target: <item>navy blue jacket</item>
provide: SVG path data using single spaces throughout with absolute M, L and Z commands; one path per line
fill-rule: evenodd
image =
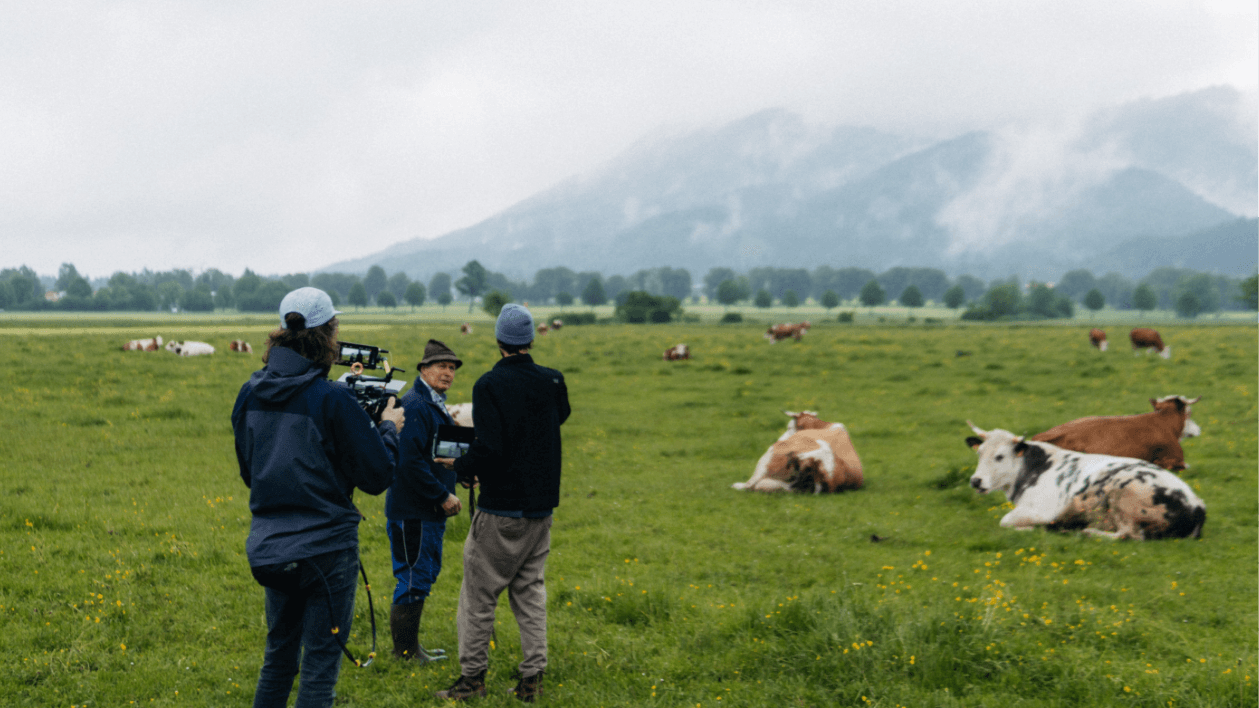
M 478 504 L 488 510 L 508 512 L 545 512 L 558 506 L 562 456 L 560 426 L 571 414 L 564 377 L 559 371 L 537 365 L 527 353 L 501 358 L 490 371 L 480 377 L 473 388 L 473 413 L 476 438 L 467 455 L 455 460 L 455 470 L 462 479 L 476 475 L 481 483 Z
M 370 418 L 358 405 L 349 388 L 326 380 L 327 371 L 289 349 L 272 347 L 267 365 L 242 386 L 231 416 L 241 478 L 250 490 L 251 527 L 246 550 L 251 566 L 286 562 L 358 546 L 357 526 L 362 516 L 351 501 L 355 486 L 370 494 L 381 494 L 393 481 L 397 448 L 397 430 L 392 422 L 385 421 L 374 429 Z
M 393 520 L 417 519 L 429 521 L 444 521 L 447 516 L 439 507 L 455 491 L 457 478 L 455 472 L 432 462 L 432 440 L 439 424 L 455 425 L 442 403 L 432 400 L 429 389 L 423 381 L 417 380 L 411 391 L 401 398 L 406 421 L 399 439 L 399 460 L 396 477 L 387 494 L 385 508 L 387 518 Z

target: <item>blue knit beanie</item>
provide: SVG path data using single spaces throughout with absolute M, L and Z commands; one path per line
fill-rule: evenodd
M 497 340 L 510 345 L 523 345 L 532 342 L 534 338 L 534 325 L 532 316 L 528 309 L 520 305 L 512 303 L 504 305 L 496 321 L 495 335 Z

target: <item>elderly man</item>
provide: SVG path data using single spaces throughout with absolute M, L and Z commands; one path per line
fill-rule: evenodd
M 399 439 L 400 457 L 396 477 L 386 496 L 387 531 L 390 542 L 394 575 L 397 580 L 390 617 L 394 656 L 406 660 L 415 659 L 423 663 L 447 658 L 441 649 L 426 650 L 419 644 L 418 633 L 424 604 L 440 571 L 446 517 L 460 513 L 462 503 L 455 495 L 456 476 L 454 472 L 432 462 L 432 440 L 439 424 L 454 425 L 445 405 L 446 395 L 462 362 L 450 348 L 438 340 L 429 339 L 418 367 L 419 379 L 401 401 L 408 424 Z
M 454 468 L 464 482 L 480 481 L 480 505 L 464 546 L 464 571 L 457 618 L 461 676 L 450 688 L 436 693 L 438 697 L 461 700 L 487 695 L 485 680 L 496 605 L 500 593 L 507 588 L 513 613 L 519 625 L 523 657 L 518 667 L 521 678 L 512 692 L 519 701 L 534 702 L 542 690 L 543 673 L 547 663 L 545 563 L 549 552 L 553 509 L 558 505 L 561 474 L 561 426 L 571 413 L 564 376 L 558 371 L 535 364 L 529 353 L 536 332 L 531 313 L 519 304 L 504 305 L 495 325 L 500 359 L 489 372 L 480 377 L 473 389 L 476 439 L 468 454 L 456 460 L 441 458 L 437 462 Z

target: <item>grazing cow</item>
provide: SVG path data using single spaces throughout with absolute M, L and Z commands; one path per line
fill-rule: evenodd
M 544 336 L 548 333 L 549 329 L 547 324 L 544 323 L 537 325 L 537 331 L 539 335 Z
M 680 343 L 670 348 L 665 350 L 663 354 L 663 361 L 690 360 L 690 352 L 688 346 L 684 343 Z
M 1089 331 L 1089 337 L 1091 345 L 1101 351 L 1106 351 L 1108 347 L 1108 343 L 1105 332 L 1102 329 L 1094 328 Z
M 472 327 L 466 322 L 461 324 L 460 333 L 466 335 L 472 333 Z
M 1171 351 L 1170 346 L 1165 346 L 1158 332 L 1152 329 L 1146 328 L 1137 328 L 1130 331 L 1130 338 L 1134 352 L 1141 350 L 1152 350 L 1156 352 L 1164 359 L 1169 359 L 1171 355 Z
M 562 320 L 557 318 L 552 321 L 551 325 L 551 329 L 555 331 L 560 330 L 563 326 Z
M 189 341 L 182 342 L 170 341 L 165 347 L 166 350 L 186 357 L 190 356 L 211 355 L 215 353 L 214 347 L 205 342 Z
M 762 455 L 749 482 L 732 484 L 733 489 L 770 492 L 777 491 L 793 491 L 819 493 L 859 489 L 863 483 L 862 465 L 844 425 L 820 420 L 812 410 L 799 413 L 784 412 L 792 418 L 786 432 Z
M 1201 435 L 1201 429 L 1191 418 L 1191 405 L 1200 401 L 1201 397 L 1191 399 L 1176 395 L 1150 400 L 1154 412 L 1124 416 L 1086 417 L 1062 424 L 1032 437 L 1033 441 L 1046 442 L 1073 451 L 1135 458 L 1147 461 L 1173 471 L 1186 468 L 1180 439 Z
M 237 339 L 232 341 L 229 345 L 229 350 L 233 352 L 249 353 L 253 352 L 251 345 L 246 341 Z
M 132 340 L 123 345 L 122 351 L 158 351 L 163 345 L 163 340 L 160 335 L 153 338 Z
M 469 402 L 448 405 L 447 410 L 455 424 L 466 427 L 474 427 L 472 414 L 473 404 Z
M 798 341 L 802 338 L 803 334 L 807 332 L 811 326 L 810 322 L 806 321 L 802 323 L 786 323 L 775 325 L 771 325 L 764 336 L 772 344 L 782 339 L 793 338 Z
M 1199 538 L 1206 516 L 1205 505 L 1185 482 L 1173 473 L 1144 461 L 1130 458 L 1074 452 L 1044 442 L 1029 442 L 1005 430 L 983 431 L 967 421 L 978 437 L 968 437 L 965 442 L 978 452 L 978 464 L 969 484 L 983 494 L 1000 489 L 1015 507 L 1000 520 L 1001 527 L 1027 529 L 1042 525 L 1052 530 L 1078 530 L 1115 539 Z

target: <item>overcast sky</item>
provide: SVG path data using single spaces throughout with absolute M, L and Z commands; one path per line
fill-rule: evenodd
M 76 2 L 0 0 L 0 268 L 26 264 L 46 275 L 68 261 L 95 278 L 120 270 L 216 267 L 238 275 L 246 266 L 262 273 L 301 272 L 415 237 L 434 237 L 477 222 L 573 174 L 593 169 L 653 129 L 725 122 L 767 107 L 786 107 L 814 119 L 941 135 L 1001 123 L 1064 119 L 1093 107 L 1224 84 L 1253 92 L 1259 84 L 1259 11 L 1254 0 L 884 0 L 878 3 L 774 0 L 557 1 L 369 2 Z

